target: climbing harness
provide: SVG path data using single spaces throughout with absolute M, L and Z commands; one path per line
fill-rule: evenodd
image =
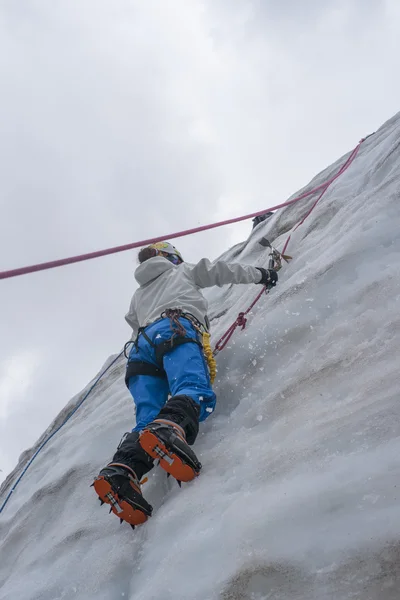
M 170 352 L 174 348 L 187 343 L 196 343 L 203 351 L 209 370 L 211 383 L 214 382 L 216 374 L 216 364 L 210 344 L 210 335 L 205 326 L 201 323 L 190 313 L 186 313 L 179 309 L 167 309 L 161 314 L 160 318 L 144 327 L 139 328 L 137 337 L 134 341 L 130 341 L 125 344 L 124 353 L 128 361 L 125 377 L 126 386 L 129 388 L 129 378 L 135 375 L 149 375 L 164 378 L 168 378 L 163 366 L 163 359 L 166 353 Z M 138 344 L 141 334 L 154 350 L 157 366 L 144 361 L 129 361 L 129 356 L 127 353 L 129 346 L 133 344 L 138 352 Z M 159 343 L 155 344 L 146 333 L 146 328 L 160 320 L 169 318 L 172 334 L 170 338 Z M 183 324 L 180 320 L 182 318 L 191 322 L 199 337 L 198 339 L 194 338 L 186 337 L 187 332 Z

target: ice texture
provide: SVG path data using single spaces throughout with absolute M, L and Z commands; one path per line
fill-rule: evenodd
M 400 596 L 400 112 L 366 140 L 352 166 L 332 185 L 305 223 L 294 232 L 287 251 L 294 259 L 280 271 L 279 285 L 253 307 L 245 331 L 236 331 L 227 348 L 218 355 L 217 409 L 203 425 L 194 447 L 204 467 L 199 479 L 180 488 L 159 469 L 152 470 L 142 492 L 154 508 L 154 517 L 134 532 L 100 505 L 90 484 L 100 468 L 110 459 L 122 434 L 134 425 L 133 403 L 123 381 L 124 360 L 118 361 L 79 410 L 42 451 L 19 484 L 0 517 L 0 600 L 375 600 L 398 600 Z M 288 235 L 315 199 L 307 199 L 276 214 L 254 230 L 248 240 L 223 254 L 224 259 L 267 267 L 269 250 L 257 243 L 264 234 L 280 250 Z M 260 289 L 254 285 L 207 290 L 214 342 L 252 301 Z M 22 455 L 20 463 L 1 488 L 1 502 L 33 452 L 33 448 Z M 330 177 L 347 157 L 342 157 L 303 189 L 309 189 Z M 38 443 L 51 433 L 80 399 L 74 398 Z

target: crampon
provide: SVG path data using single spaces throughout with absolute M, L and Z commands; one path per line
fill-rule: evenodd
M 152 507 L 143 497 L 140 488 L 140 483 L 133 471 L 124 465 L 120 465 L 116 463 L 112 463 L 101 470 L 92 485 L 99 497 L 101 504 L 106 503 L 110 505 L 110 511 L 120 518 L 121 523 L 124 521 L 130 524 L 132 528 L 145 522 L 152 513 Z
M 186 442 L 184 431 L 181 427 L 170 421 L 159 419 L 147 425 L 145 429 L 140 432 L 139 442 L 142 448 L 153 458 L 159 460 L 159 464 L 168 474 L 173 476 L 179 483 L 191 481 L 198 476 L 202 466 L 195 454 Z

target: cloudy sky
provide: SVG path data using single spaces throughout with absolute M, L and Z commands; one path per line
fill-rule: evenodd
M 1 0 L 0 9 L 0 270 L 97 250 L 252 212 L 278 204 L 399 110 L 400 84 L 400 2 L 394 0 L 125 0 Z M 135 286 L 133 277 L 136 255 L 130 252 L 0 282 L 0 470 L 0 480 L 14 467 L 20 453 L 34 442 L 68 400 L 92 378 L 110 354 L 118 352 L 131 334 L 123 319 Z M 206 256 L 212 258 L 248 235 L 252 222 L 246 223 L 177 240 L 176 244 L 191 262 Z

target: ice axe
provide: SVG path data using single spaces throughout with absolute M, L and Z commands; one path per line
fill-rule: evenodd
M 288 255 L 281 254 L 276 248 L 274 248 L 266 237 L 262 237 L 259 241 L 261 246 L 270 248 L 270 255 L 269 253 L 270 258 L 268 268 L 273 269 L 277 271 L 282 267 L 282 259 L 288 262 L 292 257 Z
M 280 255 L 271 245 L 268 238 L 262 237 L 259 242 L 262 246 L 270 248 L 268 267 L 270 269 L 277 271 L 281 268 L 281 260 Z M 270 290 L 271 290 L 273 286 L 270 282 L 265 285 L 266 294 Z

